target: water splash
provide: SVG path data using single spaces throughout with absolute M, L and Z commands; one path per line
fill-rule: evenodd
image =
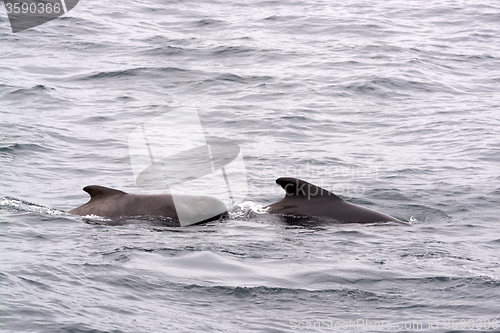
M 247 219 L 255 215 L 255 214 L 259 215 L 267 213 L 268 209 L 252 201 L 245 201 L 240 203 L 235 204 L 228 212 L 230 218 L 233 219 L 240 220 Z
M 31 212 L 49 215 L 53 216 L 66 215 L 67 213 L 61 210 L 51 208 L 43 206 L 16 198 L 8 197 L 2 197 L 0 200 L 0 210 L 4 209 L 8 209 L 13 210 L 24 212 Z

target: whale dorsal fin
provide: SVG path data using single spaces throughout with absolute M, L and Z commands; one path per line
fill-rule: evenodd
M 91 196 L 91 200 L 96 200 L 105 198 L 111 196 L 123 194 L 127 194 L 125 192 L 101 186 L 95 185 L 90 185 L 92 186 L 87 186 L 82 189 Z
M 318 197 L 329 197 L 334 200 L 343 200 L 331 192 L 330 192 L 320 187 L 299 179 L 290 177 L 285 177 L 276 179 L 276 183 L 282 187 L 286 192 L 286 196 L 290 197 L 291 196 L 303 197 L 307 199 Z

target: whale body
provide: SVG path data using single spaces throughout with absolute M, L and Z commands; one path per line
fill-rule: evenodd
M 69 211 L 68 213 L 82 216 L 93 215 L 111 218 L 138 217 L 142 216 L 168 218 L 178 221 L 178 226 L 185 226 L 214 220 L 219 218 L 227 212 L 225 204 L 220 200 L 213 197 L 200 195 L 162 194 L 155 194 L 151 195 L 141 194 L 131 194 L 118 190 L 96 185 L 91 185 L 83 188 L 91 197 L 89 201 L 81 206 Z
M 91 197 L 87 203 L 68 212 L 68 213 L 82 216 L 93 215 L 111 218 L 141 217 L 158 217 L 171 219 L 175 221 L 174 226 L 186 226 L 216 220 L 227 214 L 227 207 L 222 201 L 214 197 L 200 195 L 158 194 L 147 195 L 143 194 L 131 194 L 118 190 L 96 185 L 86 186 L 83 190 L 87 192 Z M 299 179 L 289 177 L 277 178 L 276 183 L 284 189 L 286 194 L 282 200 L 265 207 L 269 213 L 297 217 L 327 217 L 339 222 L 356 223 L 396 222 L 406 224 L 396 218 L 346 201 L 332 193 L 320 187 Z
M 388 215 L 357 205 L 348 202 L 340 198 L 334 194 L 322 188 L 302 180 L 289 177 L 291 178 L 278 178 L 275 182 L 285 190 L 286 194 L 282 200 L 265 207 L 269 213 L 276 214 L 299 216 L 308 216 L 327 217 L 341 222 L 354 223 L 396 222 L 403 223 L 402 221 Z

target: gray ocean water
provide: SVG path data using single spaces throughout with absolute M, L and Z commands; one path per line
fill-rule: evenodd
M 3 4 L 0 17 L 0 181 L 0 324 L 4 332 L 300 332 L 343 331 L 452 332 L 467 331 L 500 332 L 500 245 L 500 4 L 496 1 L 272 1 L 158 1 L 120 2 L 83 0 L 66 15 L 43 25 L 13 34 Z M 184 107 L 196 107 L 207 138 L 229 140 L 240 145 L 247 173 L 248 197 L 232 208 L 227 219 L 184 228 L 170 228 L 139 222 L 113 227 L 64 213 L 89 199 L 82 186 L 97 184 L 137 193 L 148 193 L 136 185 L 129 160 L 128 136 L 141 122 Z M 291 226 L 261 214 L 258 208 L 281 199 L 285 192 L 273 182 L 283 176 L 297 177 L 325 187 L 349 201 L 384 212 L 407 222 L 411 226 L 344 224 Z

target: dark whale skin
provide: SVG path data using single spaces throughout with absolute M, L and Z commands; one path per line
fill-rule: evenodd
M 310 216 L 327 217 L 341 222 L 352 223 L 363 223 L 392 222 L 405 223 L 397 219 L 388 215 L 357 205 L 348 202 L 340 198 L 334 194 L 322 188 L 299 179 L 288 177 L 276 179 L 276 183 L 280 185 L 286 192 L 285 197 L 280 201 L 267 206 L 269 213 L 276 214 L 302 216 Z

